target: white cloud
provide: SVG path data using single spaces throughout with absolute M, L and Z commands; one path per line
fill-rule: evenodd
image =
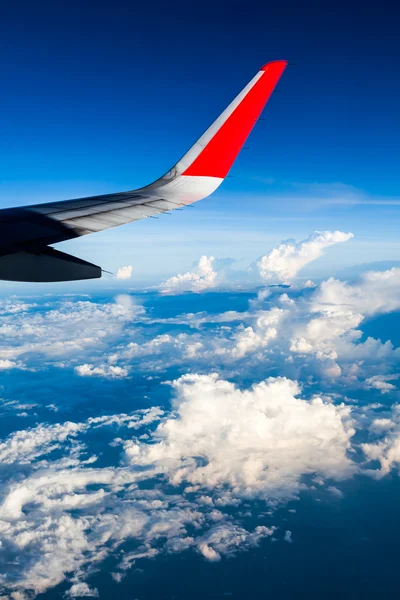
M 16 365 L 16 363 L 15 362 L 8 359 L 0 359 L 0 370 L 7 370 L 15 367 Z
M 381 466 L 380 473 L 381 476 L 389 473 L 391 469 L 395 467 L 400 468 L 400 404 L 393 404 L 391 418 L 378 418 L 373 420 L 370 427 L 370 431 L 374 434 L 383 436 L 384 437 L 373 443 L 367 443 L 361 444 L 362 449 L 367 458 L 370 460 L 379 462 Z
M 322 255 L 324 249 L 334 244 L 347 241 L 353 237 L 353 233 L 346 233 L 338 231 L 326 231 L 322 232 L 316 232 L 306 239 L 298 243 L 291 241 L 284 242 L 259 259 L 257 265 L 262 279 L 267 280 L 275 279 L 282 282 L 286 283 L 292 280 L 305 265 L 318 258 Z
M 254 531 L 250 532 L 236 525 L 229 523 L 225 523 L 212 528 L 202 539 L 198 545 L 199 552 L 209 561 L 214 562 L 221 560 L 221 554 L 228 556 L 235 553 L 238 548 L 248 548 L 257 545 L 263 538 L 272 536 L 277 527 L 269 527 L 262 526 L 256 527 Z
M 380 434 L 385 433 L 390 430 L 396 426 L 395 422 L 388 418 L 375 418 L 369 426 L 369 431 L 372 433 L 376 434 Z
M 344 360 L 351 361 L 354 366 L 357 360 L 362 361 L 374 359 L 387 360 L 394 351 L 390 342 L 383 343 L 370 337 L 364 343 L 359 341 L 363 333 L 358 328 L 365 318 L 378 314 L 391 312 L 400 308 L 400 269 L 393 269 L 383 272 L 370 272 L 363 275 L 358 282 L 351 284 L 331 278 L 321 283 L 315 290 L 301 308 L 305 317 L 305 324 L 301 324 L 293 333 L 290 350 L 295 353 L 304 354 L 314 354 L 318 359 Z M 390 374 L 386 375 L 383 382 L 381 376 L 374 380 L 375 373 L 368 378 L 366 386 L 371 388 L 391 390 L 393 384 L 387 383 L 391 378 Z
M 391 312 L 400 308 L 400 268 L 393 268 L 386 271 L 376 272 L 372 271 L 362 274 L 358 282 L 351 284 L 331 278 L 323 282 L 315 292 L 313 310 L 317 311 L 343 314 L 346 309 L 360 313 L 366 316 Z
M 201 542 L 198 547 L 200 553 L 208 560 L 212 562 L 217 562 L 221 560 L 221 556 L 212 548 L 207 544 L 205 542 Z
M 366 379 L 365 382 L 367 388 L 371 389 L 375 389 L 379 391 L 383 394 L 387 394 L 392 391 L 396 389 L 396 386 L 389 382 L 399 378 L 399 375 L 385 375 L 376 375 Z
M 66 422 L 63 424 L 57 424 L 49 426 L 42 425 L 29 429 L 14 432 L 5 441 L 0 443 L 0 462 L 4 464 L 9 464 L 17 462 L 22 463 L 29 463 L 40 456 L 60 447 L 68 438 L 76 436 L 79 432 L 83 430 L 84 425 L 71 422 Z
M 126 323 L 142 317 L 144 313 L 143 307 L 135 302 L 133 297 L 123 294 L 117 296 L 114 301 L 104 303 L 85 300 L 55 299 L 41 305 L 39 310 L 35 308 L 3 316 L 0 327 L 0 369 L 7 369 L 17 366 L 22 369 L 24 359 L 35 364 L 40 363 L 44 357 L 53 359 L 68 358 L 75 360 L 79 355 L 83 355 L 92 348 L 102 349 L 109 339 L 121 334 Z M 16 357 L 22 361 L 15 363 Z
M 128 428 L 137 429 L 145 425 L 148 425 L 160 419 L 164 415 L 164 411 L 155 405 L 149 409 L 140 409 L 129 415 L 124 413 L 113 415 L 106 415 L 99 417 L 90 417 L 87 422 L 91 426 L 93 425 L 97 427 L 113 425 L 121 426 L 125 424 Z
M 90 588 L 87 583 L 81 582 L 72 585 L 70 589 L 65 593 L 65 598 L 72 598 L 91 597 L 98 598 L 99 596 L 98 590 L 94 588 Z
M 174 405 L 178 416 L 160 423 L 155 433 L 156 444 L 146 445 L 133 441 L 126 444 L 127 457 L 136 465 L 157 465 L 174 485 L 186 483 L 208 489 L 221 488 L 228 484 L 237 497 L 258 497 L 277 500 L 296 496 L 299 490 L 301 476 L 307 473 L 318 473 L 328 477 L 345 477 L 354 473 L 354 467 L 346 454 L 354 431 L 348 423 L 349 407 L 326 404 L 320 397 L 308 402 L 299 398 L 300 390 L 296 383 L 284 378 L 271 378 L 243 391 L 215 375 L 185 375 L 173 383 L 176 394 Z
M 126 368 L 115 365 L 110 365 L 102 364 L 104 365 L 95 366 L 91 364 L 86 364 L 75 366 L 75 370 L 78 375 L 83 377 L 88 376 L 96 376 L 108 378 L 123 378 L 129 375 L 128 369 Z
M 234 337 L 233 344 L 230 344 L 229 351 L 235 358 L 241 358 L 250 352 L 253 352 L 260 348 L 266 347 L 271 340 L 275 339 L 277 335 L 277 331 L 276 327 L 285 314 L 283 310 L 275 307 L 269 311 L 259 311 L 254 327 L 249 326 L 243 329 L 239 329 Z
M 133 267 L 130 265 L 125 266 L 119 267 L 115 276 L 117 280 L 127 280 L 131 278 L 132 276 L 132 271 Z
M 293 542 L 292 537 L 292 532 L 290 530 L 286 530 L 285 533 L 284 537 L 284 541 L 288 543 L 292 543 Z
M 160 285 L 160 290 L 162 294 L 176 294 L 189 291 L 199 293 L 216 286 L 217 272 L 213 269 L 214 257 L 202 256 L 199 260 L 193 271 L 189 271 L 183 274 L 179 274 L 172 277 Z

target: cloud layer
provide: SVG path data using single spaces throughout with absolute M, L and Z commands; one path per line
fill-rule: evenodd
M 42 390 L 30 389 L 30 400 L 23 401 L 17 396 L 0 398 L 0 414 L 22 424 L 0 441 L 0 592 L 15 600 L 29 599 L 61 582 L 68 582 L 67 598 L 102 596 L 86 579 L 108 557 L 112 576 L 117 583 L 136 562 L 164 553 L 195 552 L 212 563 L 273 540 L 297 544 L 297 537 L 276 518 L 287 502 L 307 494 L 318 499 L 325 491 L 338 502 L 344 497 L 346 480 L 358 475 L 378 480 L 400 465 L 400 422 L 398 380 L 400 353 L 391 341 L 363 335 L 362 325 L 378 316 L 400 310 L 400 268 L 368 273 L 351 283 L 331 278 L 315 286 L 265 287 L 250 297 L 247 307 L 237 310 L 232 292 L 221 297 L 222 312 L 201 298 L 202 312 L 165 315 L 160 307 L 171 302 L 161 294 L 146 297 L 146 309 L 131 295 L 123 294 L 105 301 L 84 297 L 51 297 L 25 300 L 16 298 L 0 302 L 1 375 L 11 379 L 17 368 L 19 380 L 38 374 L 60 394 L 54 398 L 41 398 Z M 319 256 L 322 248 L 342 240 L 337 232 L 318 239 L 312 236 L 268 263 L 266 270 L 278 277 L 295 276 L 303 259 Z M 101 385 L 101 394 L 110 394 L 113 413 L 93 404 L 98 412 L 85 419 L 80 411 L 61 416 L 72 383 L 87 386 Z M 182 275 L 165 287 L 167 295 L 189 290 L 203 292 L 216 284 L 216 261 L 203 257 L 193 273 Z M 123 412 L 113 406 L 121 401 L 118 390 L 125 382 L 143 408 L 132 412 L 132 396 Z M 159 406 L 161 391 L 168 395 L 168 401 Z M 140 375 L 140 386 L 131 384 Z M 59 373 L 67 376 L 59 383 Z
M 66 597 L 87 596 L 97 597 L 97 591 L 84 582 L 91 571 L 109 555 L 114 556 L 113 578 L 119 582 L 137 560 L 163 553 L 195 551 L 211 562 L 258 545 L 269 538 L 292 542 L 292 532 L 276 527 L 274 510 L 308 490 L 315 494 L 324 488 L 338 498 L 343 496 L 339 486 L 357 473 L 380 478 L 400 463 L 400 433 L 398 404 L 385 419 L 377 406 L 358 407 L 327 396 L 304 396 L 297 382 L 284 378 L 269 378 L 248 388 L 241 388 L 215 374 L 189 374 L 171 382 L 173 393 L 171 409 L 165 411 L 155 407 L 126 414 L 105 415 L 76 423 L 69 422 L 39 426 L 12 434 L 2 445 L 3 478 L 0 508 L 0 562 L 9 566 L 0 575 L 2 591 L 16 598 L 43 592 L 69 577 L 71 585 Z M 105 442 L 120 450 L 119 460 L 112 466 L 95 466 L 99 459 L 90 451 L 91 435 L 101 430 Z M 372 441 L 361 444 L 355 441 L 355 431 L 370 429 Z M 119 552 L 129 540 L 135 540 L 136 549 Z M 251 528 L 244 524 L 253 515 L 259 523 Z M 264 502 L 264 511 L 248 502 L 255 500 Z M 378 461 L 382 468 L 373 470 L 371 461 Z M 364 460 L 357 459 L 357 448 L 363 453 Z

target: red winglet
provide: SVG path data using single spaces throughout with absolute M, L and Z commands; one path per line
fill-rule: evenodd
M 189 176 L 201 176 L 221 178 L 225 178 L 244 143 L 251 131 L 287 65 L 287 61 L 282 60 L 268 63 L 260 69 L 263 73 L 232 113 L 193 162 L 182 174 Z

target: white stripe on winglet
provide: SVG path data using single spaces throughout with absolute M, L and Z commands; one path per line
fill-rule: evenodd
M 213 193 L 220 185 L 223 181 L 222 178 L 199 176 L 183 176 L 181 175 L 163 185 L 157 186 L 157 192 L 161 197 L 183 203 L 183 204 L 197 201 L 206 197 Z

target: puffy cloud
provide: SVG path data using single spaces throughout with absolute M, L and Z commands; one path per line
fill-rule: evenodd
M 95 598 L 99 597 L 98 590 L 94 588 L 90 588 L 87 583 L 81 582 L 72 585 L 70 589 L 65 593 L 65 598 L 73 598 L 90 597 Z
M 396 389 L 396 386 L 389 382 L 398 379 L 399 375 L 381 375 L 376 375 L 372 377 L 366 379 L 365 383 L 367 388 L 379 390 L 382 394 L 386 394 L 391 391 Z
M 230 345 L 229 352 L 236 358 L 241 358 L 250 352 L 253 352 L 260 348 L 266 347 L 270 341 L 276 338 L 277 334 L 276 326 L 282 319 L 285 314 L 283 310 L 275 307 L 269 311 L 260 311 L 256 319 L 254 327 L 250 326 L 240 330 L 234 335 L 233 345 Z
M 205 542 L 201 542 L 198 547 L 200 553 L 208 560 L 212 562 L 217 562 L 221 560 L 221 555 L 217 552 Z
M 390 430 L 396 426 L 395 422 L 388 418 L 375 418 L 369 426 L 369 431 L 375 434 L 378 434 L 385 433 Z
M 122 367 L 115 365 L 105 365 L 95 366 L 91 364 L 83 364 L 76 367 L 75 366 L 75 370 L 78 375 L 83 377 L 88 376 L 96 376 L 108 378 L 122 378 L 127 377 L 129 373 L 127 368 Z
M 125 445 L 127 457 L 136 465 L 157 465 L 174 485 L 184 483 L 208 489 L 222 488 L 228 484 L 237 497 L 259 497 L 277 500 L 296 496 L 299 490 L 301 476 L 307 473 L 320 473 L 327 477 L 345 477 L 354 473 L 354 466 L 346 454 L 354 431 L 348 422 L 350 408 L 326 403 L 319 397 L 308 402 L 299 398 L 300 390 L 296 383 L 284 378 L 271 378 L 243 391 L 215 375 L 185 375 L 173 383 L 176 395 L 174 402 L 177 416 L 163 421 L 156 430 L 154 436 L 160 442 L 149 445 L 131 441 Z
M 214 257 L 202 256 L 199 260 L 193 271 L 189 271 L 185 273 L 174 276 L 161 284 L 160 289 L 161 293 L 166 294 L 175 294 L 189 291 L 199 293 L 216 286 L 217 272 L 213 269 Z
M 386 271 L 376 272 L 372 271 L 362 274 L 358 282 L 351 284 L 331 278 L 321 283 L 313 298 L 313 312 L 317 311 L 341 315 L 348 311 L 361 313 L 366 316 L 382 313 L 387 313 L 400 309 L 400 268 L 393 268 Z
M 67 439 L 75 436 L 84 429 L 84 425 L 71 422 L 67 422 L 63 424 L 56 424 L 51 426 L 39 425 L 34 428 L 18 431 L 10 435 L 6 441 L 0 443 L 0 462 L 4 464 L 9 464 L 17 462 L 22 463 L 29 463 L 40 456 L 60 447 Z
M 15 367 L 16 365 L 15 361 L 12 361 L 8 359 L 0 359 L 0 370 L 7 370 Z
M 132 269 L 133 269 L 131 265 L 129 265 L 125 266 L 119 267 L 115 276 L 117 280 L 127 280 L 131 278 L 132 276 Z
M 316 284 L 311 280 L 307 280 L 303 283 L 302 287 L 305 288 L 312 288 L 316 287 Z
M 344 497 L 343 492 L 340 490 L 335 486 L 329 486 L 327 489 L 328 493 L 329 492 L 337 498 L 341 498 L 340 499 Z
M 256 527 L 254 531 L 250 532 L 236 525 L 230 523 L 226 523 L 212 528 L 202 539 L 198 545 L 199 552 L 209 561 L 214 562 L 221 560 L 221 554 L 228 556 L 232 554 L 239 548 L 248 548 L 257 545 L 263 538 L 272 536 L 277 527 L 269 527 L 262 526 Z
M 369 272 L 362 275 L 359 281 L 352 284 L 331 278 L 321 283 L 301 308 L 308 317 L 305 325 L 301 325 L 293 334 L 290 348 L 292 352 L 303 354 L 315 354 L 318 358 L 336 360 L 339 355 L 342 359 L 361 360 L 387 357 L 394 351 L 391 343 L 382 344 L 379 340 L 368 339 L 362 343 L 358 342 L 363 334 L 358 328 L 365 318 L 378 314 L 391 312 L 400 308 L 400 269 L 394 268 L 384 272 Z M 374 376 L 368 378 L 367 386 L 379 389 L 393 389 L 387 376 L 384 382 Z
M 381 476 L 386 474 L 394 467 L 400 468 L 400 404 L 393 404 L 391 418 L 378 418 L 373 420 L 370 426 L 371 433 L 384 436 L 379 441 L 360 444 L 362 449 L 367 458 L 372 461 L 377 461 L 381 464 L 380 474 Z
M 36 307 L 36 303 L 29 303 L 25 301 L 20 300 L 16 298 L 11 299 L 0 299 L 0 313 L 2 316 L 20 313 L 25 312 L 31 309 Z
M 400 270 L 392 269 L 382 273 L 366 273 L 357 283 L 351 284 L 333 279 L 323 282 L 307 300 L 299 305 L 303 319 L 292 332 L 290 349 L 292 353 L 303 355 L 313 355 L 317 360 L 332 364 L 338 375 L 349 384 L 358 383 L 359 387 L 379 390 L 383 393 L 394 391 L 395 385 L 389 382 L 397 377 L 389 372 L 397 364 L 400 357 L 400 350 L 394 349 L 390 340 L 384 343 L 370 337 L 361 342 L 362 333 L 360 326 L 367 317 L 396 310 L 400 307 Z M 337 367 L 341 367 L 340 374 Z
M 274 279 L 286 283 L 292 280 L 304 266 L 321 256 L 324 249 L 334 244 L 347 241 L 353 237 L 353 233 L 346 233 L 339 231 L 325 231 L 323 232 L 316 232 L 306 239 L 300 242 L 290 241 L 284 242 L 259 259 L 257 264 L 261 277 L 265 280 L 269 280 Z M 312 285 L 312 282 L 306 282 L 308 287 Z
M 288 543 L 292 543 L 293 542 L 292 537 L 292 532 L 290 530 L 286 530 L 285 533 L 284 537 L 284 541 Z

